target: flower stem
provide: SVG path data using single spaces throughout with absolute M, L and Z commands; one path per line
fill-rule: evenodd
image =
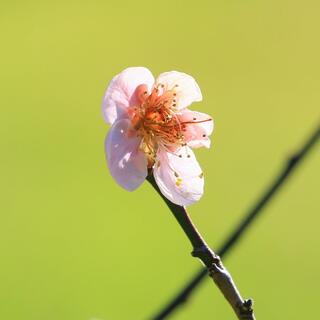
M 218 255 L 223 258 L 238 242 L 238 241 L 262 212 L 267 205 L 279 191 L 298 166 L 302 163 L 302 161 L 313 148 L 320 139 L 320 123 L 319 123 L 303 145 L 288 160 L 274 180 L 261 196 L 244 216 L 239 223 L 230 234 L 223 243 L 222 247 L 218 251 Z M 187 283 L 170 302 L 154 316 L 152 316 L 152 320 L 158 320 L 167 318 L 180 306 L 187 301 L 195 290 L 205 278 L 208 273 L 207 268 L 201 268 Z
M 230 274 L 222 263 L 220 257 L 213 252 L 206 243 L 201 235 L 193 223 L 185 208 L 181 206 L 174 204 L 162 195 L 156 183 L 152 173 L 150 173 L 147 178 L 149 182 L 154 188 L 166 203 L 190 241 L 193 247 L 192 256 L 199 258 L 206 267 L 211 277 L 233 309 L 239 320 L 254 320 L 255 318 L 253 312 L 251 299 L 244 300 L 241 296 Z

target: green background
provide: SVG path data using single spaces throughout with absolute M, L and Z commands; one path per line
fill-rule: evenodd
M 236 223 L 282 167 L 289 155 L 302 144 L 319 122 L 320 84 L 319 1 L 306 0 L 228 1 L 7 1 L 0 3 L 0 84 L 1 88 L 0 165 L 0 320 L 99 320 L 146 319 L 163 305 L 199 267 L 200 263 L 189 256 L 191 247 L 163 202 L 147 183 L 133 193 L 126 192 L 113 181 L 106 167 L 103 143 L 109 127 L 103 122 L 100 106 L 104 91 L 113 76 L 128 66 L 146 66 L 156 75 L 164 71 L 177 70 L 194 75 L 202 89 L 204 100 L 192 108 L 212 115 L 216 124 L 212 148 L 196 151 L 206 177 L 206 190 L 203 199 L 188 210 L 210 245 L 217 248 Z M 319 143 L 260 218 L 225 260 L 244 296 L 254 298 L 257 319 L 300 319 L 315 318 L 318 313 L 320 276 L 320 208 L 319 189 L 320 148 Z M 180 309 L 171 319 L 234 319 L 232 311 L 213 284 L 207 279 L 184 308 Z

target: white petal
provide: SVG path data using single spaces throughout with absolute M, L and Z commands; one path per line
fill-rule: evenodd
M 156 181 L 160 189 L 164 196 L 174 203 L 183 206 L 189 205 L 199 200 L 203 194 L 204 182 L 202 171 L 191 149 L 187 147 L 183 147 L 175 154 L 167 152 L 163 150 L 159 150 L 153 172 Z M 179 155 L 183 156 L 180 159 Z
M 156 84 L 163 84 L 165 90 L 170 90 L 174 89 L 177 94 L 176 98 L 177 102 L 177 109 L 181 110 L 189 106 L 192 102 L 201 101 L 202 97 L 201 91 L 197 83 L 194 78 L 187 74 L 175 71 L 163 73 L 156 79 Z
M 182 124 L 186 121 L 186 130 L 184 134 L 186 141 L 189 146 L 193 148 L 203 147 L 210 148 L 210 141 L 209 137 L 212 133 L 214 128 L 214 124 L 213 120 L 209 115 L 187 109 L 185 109 L 180 113 L 176 114 L 179 120 Z
M 143 84 L 147 85 L 149 93 L 154 83 L 154 78 L 151 72 L 147 68 L 141 67 L 131 67 L 126 69 L 112 79 L 105 93 L 102 104 L 102 110 L 106 123 L 113 124 L 117 120 L 128 117 L 127 116 L 126 108 L 133 105 L 135 103 L 134 99 L 134 93 L 138 86 Z
M 133 191 L 141 185 L 147 176 L 147 159 L 144 153 L 139 150 L 141 139 L 132 134 L 130 127 L 130 121 L 125 118 L 114 123 L 106 138 L 105 147 L 106 155 L 108 164 L 111 174 L 118 184 L 129 191 Z

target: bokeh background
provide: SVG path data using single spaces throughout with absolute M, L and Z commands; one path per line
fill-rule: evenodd
M 311 0 L 225 1 L 41 1 L 6 1 L 0 3 L 0 57 L 1 115 L 0 138 L 1 147 L 0 168 L 0 318 L 11 320 L 118 320 L 147 319 L 165 303 L 199 267 L 199 262 L 189 256 L 191 247 L 163 202 L 147 183 L 134 193 L 125 192 L 112 180 L 105 163 L 103 142 L 109 127 L 103 122 L 100 106 L 104 91 L 113 76 L 128 66 L 147 66 L 156 75 L 164 71 L 177 70 L 194 75 L 202 89 L 204 101 L 192 107 L 214 116 L 216 126 L 212 149 L 197 151 L 206 179 L 206 191 L 202 200 L 188 209 L 193 219 L 211 246 L 217 248 L 235 224 L 281 169 L 292 152 L 302 144 L 319 122 L 320 88 L 319 2 Z M 225 260 L 244 296 L 254 298 L 257 319 L 292 319 L 314 318 L 318 312 L 320 276 L 319 190 L 320 148 L 319 143 L 313 150 L 260 218 Z M 171 319 L 234 319 L 232 311 L 213 284 L 207 279 L 188 304 L 174 315 Z

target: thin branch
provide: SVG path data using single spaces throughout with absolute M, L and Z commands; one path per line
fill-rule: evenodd
M 159 193 L 170 209 L 178 222 L 189 239 L 193 247 L 192 255 L 200 259 L 206 267 L 211 277 L 233 309 L 239 320 L 255 320 L 252 307 L 252 299 L 245 300 L 242 298 L 228 270 L 223 265 L 219 256 L 214 253 L 208 246 L 193 223 L 185 208 L 181 206 L 174 204 L 162 195 L 158 187 L 152 174 L 150 174 L 147 179 L 157 192 Z
M 310 151 L 320 137 L 320 127 L 319 125 L 302 147 L 288 160 L 286 165 L 280 173 L 276 177 L 271 185 L 266 190 L 249 211 L 245 214 L 243 219 L 227 238 L 223 245 L 218 251 L 218 256 L 223 257 L 227 254 L 249 227 L 262 211 L 262 210 L 269 202 L 272 198 L 280 189 L 280 188 L 297 167 Z M 166 318 L 170 315 L 181 305 L 187 301 L 193 291 L 197 288 L 208 273 L 207 269 L 201 268 L 183 288 L 179 292 L 176 296 L 172 298 L 166 306 L 150 319 L 157 320 L 161 320 Z

